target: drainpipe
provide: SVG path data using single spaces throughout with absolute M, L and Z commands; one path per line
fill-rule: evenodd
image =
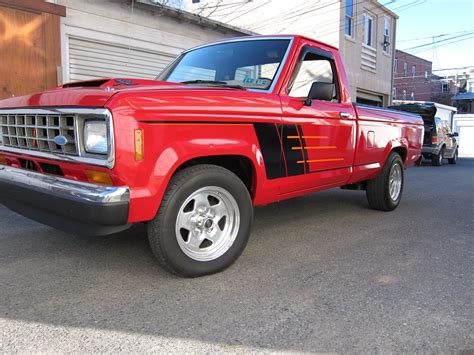
M 388 105 L 392 105 L 393 96 L 394 80 L 394 64 L 396 52 L 396 37 L 397 19 L 393 17 L 393 37 L 392 44 L 393 42 L 392 48 L 391 69 L 391 89 L 389 95 L 389 100 Z

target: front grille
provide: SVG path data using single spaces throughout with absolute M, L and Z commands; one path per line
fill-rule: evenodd
M 83 107 L 73 108 L 56 107 L 58 108 L 30 108 L 0 109 L 0 151 L 57 160 L 103 166 L 113 168 L 115 161 L 115 150 L 112 115 L 109 110 L 102 108 L 87 108 Z M 84 129 L 87 121 L 102 121 L 106 123 L 108 154 L 98 154 L 86 152 L 84 145 Z
M 77 123 L 76 115 L 72 114 L 4 114 L 0 113 L 0 121 L 1 131 L 3 135 L 3 145 L 8 147 L 58 154 L 77 156 L 79 155 L 76 133 L 77 131 L 76 127 Z M 63 145 L 56 144 L 54 140 L 58 136 L 63 136 L 67 138 L 67 143 Z

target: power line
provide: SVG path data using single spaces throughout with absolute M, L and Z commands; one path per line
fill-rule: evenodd
M 425 0 L 415 0 L 411 2 L 411 3 L 400 6 L 391 10 L 392 11 L 398 10 L 398 12 L 400 12 L 406 10 L 415 6 L 421 5 L 423 3 L 427 1 Z M 345 18 L 343 17 L 340 21 L 340 25 L 338 29 L 334 31 L 334 30 L 323 32 L 312 32 L 320 36 L 326 36 L 331 34 L 340 32 L 345 26 Z M 375 6 L 370 9 L 367 9 L 363 8 L 359 11 L 354 14 L 353 17 L 355 18 L 363 14 L 367 11 L 371 12 L 371 11 L 375 10 L 379 6 Z M 363 24 L 365 20 L 361 19 L 358 21 L 354 21 L 354 26 L 358 26 Z
M 467 33 L 454 36 L 449 38 L 431 42 L 419 45 L 405 49 L 401 50 L 403 51 L 407 51 L 407 52 L 412 50 L 428 46 L 431 46 L 435 44 L 444 42 L 459 38 L 467 36 L 474 34 L 474 31 L 472 31 Z
M 243 13 L 227 21 L 230 22 L 250 12 L 262 7 L 263 6 L 264 6 L 271 2 L 271 0 L 269 0 L 264 3 Z
M 463 67 L 454 67 L 448 68 L 434 69 L 431 71 L 435 71 L 452 70 L 459 70 L 463 69 L 474 68 L 474 66 L 465 66 Z
M 397 40 L 397 43 L 414 41 L 421 40 L 436 38 L 447 36 L 455 35 L 468 32 L 470 32 L 473 30 L 466 30 L 462 31 L 450 33 L 447 33 L 438 35 L 423 37 L 413 38 L 401 40 Z
M 474 38 L 474 34 L 473 36 L 468 37 L 445 43 L 442 44 L 437 46 L 438 48 L 444 46 L 468 40 Z M 411 53 L 412 54 L 420 53 L 426 51 L 430 49 L 431 48 L 423 48 Z

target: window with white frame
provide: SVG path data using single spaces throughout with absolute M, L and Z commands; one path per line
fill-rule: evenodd
M 411 92 L 410 97 L 413 102 L 415 100 L 415 96 L 414 92 Z
M 375 35 L 375 25 L 374 16 L 371 15 L 367 13 L 364 13 L 362 17 L 363 27 L 363 44 L 370 47 L 374 48 L 375 40 L 376 40 Z
M 391 22 L 389 17 L 385 16 L 383 18 L 383 43 L 382 41 L 383 50 L 385 53 L 389 53 L 390 37 L 390 32 Z
M 406 100 L 406 90 L 403 90 L 403 100 Z
M 392 91 L 393 100 L 396 100 L 397 92 L 397 90 L 395 86 Z
M 408 63 L 404 63 L 404 77 L 407 77 L 408 75 Z
M 449 84 L 446 82 L 442 82 L 441 91 L 443 93 L 444 93 L 448 92 L 449 88 Z
M 395 74 L 396 73 L 398 72 L 398 59 L 395 59 L 394 62 L 394 66 L 393 70 Z
M 424 79 L 428 79 L 428 71 L 425 71 L 424 77 L 426 78 Z
M 412 67 L 412 78 L 415 78 L 416 76 L 416 67 L 414 64 Z
M 346 0 L 345 13 L 345 35 L 352 38 L 354 37 L 353 29 L 354 23 L 353 19 L 354 15 L 354 5 L 353 0 Z

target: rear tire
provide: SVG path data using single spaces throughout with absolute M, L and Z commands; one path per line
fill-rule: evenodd
M 394 210 L 400 203 L 403 190 L 404 178 L 403 161 L 399 154 L 395 152 L 391 152 L 386 161 L 381 173 L 374 179 L 367 181 L 367 189 L 366 191 L 369 207 L 376 210 L 387 211 Z
M 443 162 L 444 156 L 444 146 L 437 155 L 432 155 L 432 165 L 435 166 L 441 166 Z
M 230 266 L 240 255 L 246 246 L 250 233 L 253 216 L 253 207 L 249 192 L 241 180 L 233 173 L 219 166 L 202 164 L 190 167 L 177 172 L 170 182 L 156 217 L 148 225 L 148 236 L 152 251 L 161 265 L 170 272 L 185 277 L 195 277 L 219 272 Z
M 458 155 L 458 149 L 456 149 L 453 157 L 448 159 L 448 163 L 451 164 L 455 164 L 457 163 Z

